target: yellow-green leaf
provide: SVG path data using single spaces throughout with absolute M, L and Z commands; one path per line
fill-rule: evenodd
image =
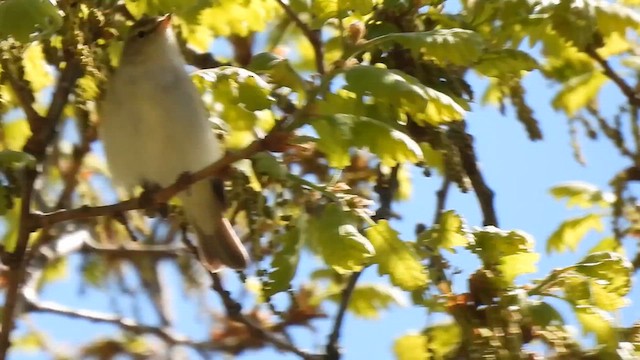
M 610 315 L 604 311 L 590 306 L 577 306 L 574 310 L 578 320 L 582 326 L 584 335 L 591 333 L 595 334 L 599 344 L 603 345 L 614 346 L 617 342 L 617 333 L 612 324 L 612 319 Z
M 351 164 L 349 149 L 353 147 L 366 148 L 378 156 L 384 165 L 392 167 L 399 163 L 408 162 L 414 163 L 422 160 L 422 152 L 419 146 L 407 135 L 382 122 L 369 118 L 343 114 L 317 119 L 311 123 L 320 137 L 318 141 L 318 148 L 327 155 L 330 167 L 343 168 Z
M 389 34 L 370 40 L 365 46 L 377 46 L 395 42 L 400 44 L 410 49 L 418 55 L 427 59 L 432 59 L 444 64 L 470 65 L 479 59 L 485 46 L 482 37 L 478 34 L 470 30 L 455 28 L 450 29 L 440 29 L 424 32 L 398 33 Z
M 368 239 L 360 233 L 354 225 L 355 221 L 354 217 L 350 213 L 343 211 L 337 204 L 329 204 L 325 208 L 322 214 L 318 217 L 309 218 L 307 235 L 312 245 L 324 260 L 326 264 L 332 267 L 336 271 L 343 274 L 354 271 L 359 271 L 367 263 L 369 258 L 375 255 L 376 251 Z
M 494 77 L 503 77 L 520 76 L 523 71 L 531 71 L 538 68 L 538 63 L 533 57 L 523 51 L 512 49 L 501 49 L 483 53 L 479 60 L 474 66 L 474 68 L 485 76 Z
M 299 259 L 300 242 L 298 230 L 294 229 L 286 232 L 275 237 L 273 241 L 276 245 L 280 246 L 273 257 L 271 264 L 271 271 L 269 274 L 269 282 L 264 285 L 263 290 L 264 296 L 269 297 L 280 292 L 285 291 L 290 288 L 292 280 L 296 272 Z
M 555 109 L 564 111 L 569 117 L 573 116 L 579 111 L 591 103 L 594 99 L 608 78 L 602 72 L 598 71 L 580 75 L 571 79 L 565 83 L 561 91 L 552 99 L 552 104 Z
M 425 241 L 429 247 L 435 250 L 442 248 L 454 253 L 453 247 L 466 246 L 469 242 L 463 229 L 463 222 L 460 216 L 451 210 L 441 214 L 439 223 L 435 225 L 421 236 L 421 240 Z
M 587 214 L 587 215 L 565 221 L 559 227 L 551 236 L 548 241 L 546 249 L 547 253 L 556 252 L 563 252 L 568 249 L 575 250 L 580 242 L 589 231 L 592 230 L 603 231 L 603 226 L 601 216 L 596 214 Z
M 31 130 L 29 124 L 26 119 L 17 119 L 15 120 L 3 121 L 1 125 L 4 137 L 4 144 L 6 149 L 16 151 L 21 151 L 27 141 L 32 135 Z
M 10 36 L 23 43 L 33 39 L 35 35 L 42 36 L 50 34 L 59 29 L 62 24 L 62 18 L 56 6 L 50 0 L 5 0 L 0 3 L 0 39 L 5 39 Z
M 399 238 L 397 232 L 390 227 L 389 223 L 385 220 L 381 220 L 377 224 L 366 230 L 366 234 L 374 248 L 376 253 L 373 262 L 378 263 L 378 271 L 380 275 L 388 274 L 393 284 L 405 290 L 410 291 L 425 287 L 428 282 L 428 276 L 413 248 Z
M 406 306 L 406 300 L 403 293 L 396 288 L 381 284 L 359 284 L 353 291 L 348 306 L 348 310 L 354 314 L 361 317 L 371 319 L 377 319 L 380 315 L 380 311 L 388 308 L 393 305 Z M 340 302 L 342 298 L 341 294 L 335 294 L 330 297 L 333 301 Z
M 525 252 L 505 256 L 500 259 L 500 263 L 498 266 L 501 275 L 500 279 L 504 285 L 508 286 L 512 285 L 515 278 L 520 275 L 530 273 L 535 273 L 537 269 L 536 265 L 540 258 L 540 253 L 531 253 Z
M 394 352 L 397 360 L 427 360 L 431 358 L 427 348 L 428 341 L 426 336 L 421 334 L 414 334 L 405 335 L 395 340 L 394 345 Z
M 607 207 L 612 205 L 615 200 L 615 196 L 612 193 L 604 192 L 599 189 L 594 185 L 585 182 L 577 181 L 570 182 L 566 182 L 555 186 L 550 189 L 551 195 L 558 199 L 567 198 L 567 207 L 578 206 L 584 208 L 589 208 L 595 206 Z
M 351 68 L 345 72 L 346 89 L 356 94 L 360 97 L 373 97 L 375 102 L 395 107 L 404 112 L 411 114 L 415 120 L 421 123 L 428 123 L 437 125 L 443 122 L 454 121 L 462 119 L 465 113 L 465 108 L 469 108 L 468 104 L 460 99 L 455 99 L 434 89 L 425 86 L 417 79 L 400 71 L 387 69 L 376 66 L 359 65 Z

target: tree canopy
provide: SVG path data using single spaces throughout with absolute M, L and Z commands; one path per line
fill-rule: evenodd
M 639 1 L 501 0 L 197 0 L 2 0 L 0 4 L 0 211 L 3 221 L 0 284 L 4 293 L 0 339 L 0 359 L 34 348 L 56 358 L 177 357 L 229 353 L 242 357 L 247 351 L 271 348 L 305 359 L 340 359 L 341 335 L 346 314 L 373 319 L 395 303 L 423 309 L 425 318 L 437 313 L 447 320 L 398 335 L 392 347 L 397 359 L 532 359 L 541 354 L 551 359 L 631 359 L 640 358 L 640 315 L 635 326 L 623 327 L 612 318 L 629 300 L 633 275 L 640 266 L 640 251 L 625 252 L 622 247 L 636 242 L 640 221 L 635 182 L 640 181 L 640 106 Z M 224 139 L 228 152 L 221 160 L 166 187 L 128 199 L 113 187 L 99 141 L 100 119 L 96 111 L 106 80 L 118 63 L 126 30 L 140 16 L 174 13 L 173 26 L 195 82 L 212 117 L 212 129 Z M 531 229 L 501 229 L 493 196 L 501 192 L 488 181 L 466 123 L 469 112 L 485 105 L 513 114 L 530 140 L 545 142 L 537 107 L 550 106 L 565 118 L 573 142 L 566 148 L 582 163 L 582 137 L 610 143 L 627 166 L 612 174 L 607 188 L 571 180 L 550 188 L 552 197 L 584 210 L 581 215 L 563 220 L 545 243 L 548 257 L 577 249 L 589 230 L 605 231 L 601 241 L 574 264 L 545 273 L 536 272 L 542 254 L 535 250 Z M 208 274 L 198 261 L 175 194 L 212 175 L 225 178 L 230 218 L 251 253 L 252 265 L 245 271 Z M 56 334 L 44 334 L 28 315 L 46 313 L 111 325 L 118 330 L 74 349 L 55 345 Z M 101 311 L 43 300 L 41 294 L 72 277 L 82 289 L 102 290 L 114 303 Z M 404 215 L 396 211 L 397 204 L 415 196 L 414 188 L 427 178 L 441 189 L 422 203 L 437 215 L 415 224 L 415 233 L 401 235 L 393 224 Z M 196 312 L 211 328 L 195 337 L 175 330 L 172 316 L 182 312 L 166 295 L 176 289 L 188 299 L 199 299 Z M 469 224 L 464 213 L 448 205 L 448 194 L 458 190 L 477 200 L 483 222 Z M 137 304 L 141 293 L 148 299 L 156 321 L 148 322 L 117 312 L 124 302 Z M 540 102 L 523 81 L 534 72 L 549 83 L 551 104 Z M 302 326 L 323 341 L 316 349 L 300 345 L 290 330 Z M 456 278 L 460 250 L 469 251 L 481 265 Z M 580 331 L 573 331 L 551 299 L 565 303 L 577 319 Z M 372 284 L 360 281 L 363 271 L 378 273 L 380 281 Z M 318 334 L 313 325 L 329 318 L 330 332 Z M 603 92 L 614 92 L 617 103 L 602 105 Z M 534 274 L 536 281 L 521 281 L 524 274 Z M 580 340 L 592 335 L 592 345 Z M 178 275 L 167 277 L 164 268 Z

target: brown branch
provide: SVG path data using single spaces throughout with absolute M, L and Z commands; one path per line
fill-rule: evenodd
M 0 334 L 0 360 L 4 360 L 10 347 L 10 336 L 15 324 L 15 311 L 18 305 L 20 289 L 24 281 L 26 273 L 26 264 L 24 257 L 27 248 L 30 232 L 26 220 L 29 216 L 30 208 L 30 201 L 33 190 L 33 186 L 37 173 L 35 169 L 25 169 L 21 199 L 22 197 L 20 212 L 20 224 L 18 237 L 16 247 L 13 252 L 7 255 L 9 261 L 7 261 L 8 269 L 6 276 L 8 284 L 5 296 L 5 300 L 2 319 L 2 326 Z
M 436 205 L 436 209 L 434 217 L 434 224 L 438 224 L 440 220 L 441 215 L 444 210 L 446 205 L 446 201 L 451 182 L 451 180 L 445 175 L 443 179 L 443 183 L 441 188 L 436 192 L 437 201 Z
M 51 302 L 38 301 L 34 296 L 29 295 L 25 295 L 27 311 L 40 312 L 49 312 L 68 317 L 96 322 L 111 324 L 136 334 L 151 334 L 157 336 L 168 343 L 174 345 L 181 345 L 196 346 L 197 343 L 183 335 L 177 334 L 169 329 L 162 328 L 154 326 L 139 324 L 132 319 L 121 317 L 117 315 L 88 310 L 81 310 L 73 309 Z
M 313 49 L 315 58 L 315 62 L 318 73 L 322 75 L 325 73 L 324 62 L 324 57 L 322 47 L 322 43 L 320 37 L 320 30 L 312 30 L 307 24 L 303 22 L 300 18 L 290 6 L 282 0 L 276 0 L 283 9 L 287 15 L 296 25 L 302 32 L 311 44 Z
M 329 340 L 326 346 L 326 351 L 325 360 L 338 360 L 341 356 L 338 343 L 347 308 L 352 294 L 359 278 L 363 271 L 360 271 L 352 273 L 346 286 L 342 293 L 340 305 L 334 324 L 332 332 L 329 336 Z
M 614 71 L 612 67 L 607 60 L 602 57 L 593 47 L 588 47 L 585 50 L 586 54 L 590 56 L 594 60 L 599 63 L 603 70 L 604 74 L 612 80 L 616 84 L 623 94 L 627 97 L 630 104 L 637 107 L 640 107 L 640 98 L 636 92 L 619 74 Z
M 174 183 L 153 193 L 151 199 L 143 198 L 144 196 L 134 198 L 111 205 L 91 207 L 82 207 L 70 210 L 63 210 L 40 214 L 32 214 L 31 219 L 31 229 L 44 228 L 63 221 L 76 220 L 100 216 L 111 215 L 122 212 L 139 209 L 165 203 L 178 193 L 185 190 L 193 184 L 201 180 L 220 174 L 229 166 L 237 161 L 248 158 L 257 153 L 265 150 L 270 135 L 266 137 L 255 141 L 242 150 L 236 152 L 228 153 L 222 158 L 214 163 L 192 174 L 182 176 Z M 149 199 L 151 204 L 146 204 Z
M 35 229 L 31 226 L 31 199 L 35 180 L 37 176 L 37 171 L 33 169 L 26 169 L 25 176 L 22 186 L 20 228 L 16 247 L 12 254 L 9 254 L 9 270 L 7 276 L 8 282 L 3 312 L 2 327 L 0 334 L 0 360 L 4 360 L 10 347 L 10 335 L 15 324 L 15 312 L 19 299 L 19 292 L 25 279 L 25 270 L 27 263 L 25 256 L 30 233 Z M 39 163 L 43 160 L 49 142 L 54 137 L 55 131 L 68 100 L 69 95 L 81 73 L 81 68 L 76 61 L 72 60 L 67 63 L 66 68 L 61 71 L 46 117 L 38 124 L 32 124 L 32 130 L 33 134 L 26 143 L 23 150 L 36 157 Z
M 23 82 L 16 78 L 11 70 L 9 59 L 4 58 L 1 62 L 2 67 L 4 70 L 3 74 L 9 83 L 20 105 L 26 116 L 28 122 L 33 131 L 40 124 L 44 121 L 44 117 L 37 112 L 33 106 L 34 95 L 31 89 Z M 13 58 L 12 61 L 19 61 L 19 59 Z
M 37 129 L 32 129 L 33 134 L 29 139 L 24 147 L 24 151 L 29 153 L 35 156 L 37 160 L 42 161 L 45 155 L 46 148 L 55 135 L 56 129 L 68 100 L 77 80 L 82 75 L 82 69 L 79 63 L 75 60 L 69 60 L 64 68 L 61 72 L 45 119 Z
M 459 150 L 462 166 L 465 172 L 469 178 L 479 203 L 483 216 L 483 225 L 488 226 L 494 226 L 498 227 L 498 221 L 493 201 L 494 197 L 494 193 L 485 182 L 484 178 L 477 165 L 477 159 L 473 145 L 473 139 L 471 135 L 465 132 L 465 125 L 464 121 L 460 121 L 459 123 L 451 126 L 453 140 L 456 146 Z
M 298 348 L 287 340 L 278 337 L 266 330 L 259 324 L 252 319 L 244 315 L 241 311 L 242 309 L 240 304 L 233 299 L 228 291 L 224 289 L 221 279 L 217 273 L 211 273 L 212 285 L 213 290 L 219 295 L 227 312 L 228 317 L 243 324 L 257 336 L 272 344 L 282 350 L 288 351 L 297 355 L 301 358 L 307 360 L 318 360 L 323 358 L 323 356 L 315 354 L 311 354 Z

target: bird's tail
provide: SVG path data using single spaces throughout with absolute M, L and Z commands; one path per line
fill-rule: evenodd
M 243 269 L 247 267 L 249 261 L 247 252 L 228 220 L 223 217 L 223 201 L 219 197 L 211 183 L 205 180 L 197 183 L 180 195 L 183 203 L 187 219 L 194 228 L 198 238 L 198 246 L 200 259 L 209 271 L 219 271 L 223 265 L 235 269 Z

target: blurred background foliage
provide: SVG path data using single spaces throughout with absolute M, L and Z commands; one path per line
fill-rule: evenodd
M 627 304 L 633 272 L 640 268 L 640 252 L 624 254 L 621 243 L 637 241 L 640 216 L 632 183 L 640 180 L 640 126 L 638 120 L 640 66 L 638 1 L 444 0 L 120 0 L 4 0 L 0 2 L 0 212 L 3 222 L 1 285 L 5 289 L 1 353 L 37 348 L 55 358 L 178 357 L 179 348 L 188 348 L 205 357 L 212 352 L 238 353 L 272 346 L 304 358 L 340 358 L 339 339 L 344 312 L 373 319 L 392 304 L 424 308 L 424 314 L 444 314 L 448 320 L 399 337 L 393 348 L 398 359 L 534 359 L 538 351 L 554 359 L 632 359 L 640 357 L 640 327 L 620 328 L 611 319 L 614 312 Z M 171 202 L 168 216 L 139 211 L 100 217 L 79 216 L 59 221 L 50 216 L 73 209 L 111 204 L 124 197 L 112 186 L 98 138 L 100 120 L 95 112 L 107 77 L 116 65 L 127 28 L 138 17 L 173 12 L 173 25 L 195 81 L 212 116 L 212 130 L 221 134 L 230 150 L 240 150 L 269 133 L 287 132 L 275 151 L 255 153 L 236 163 L 226 176 L 230 208 L 227 215 L 242 234 L 254 262 L 248 270 L 237 274 L 210 277 L 193 256 L 188 234 L 182 231 L 179 204 Z M 519 275 L 535 273 L 540 258 L 526 229 L 500 229 L 493 201 L 494 191 L 479 167 L 472 136 L 466 130 L 465 116 L 474 103 L 514 112 L 532 142 L 544 137 L 522 81 L 532 71 L 558 87 L 550 106 L 563 113 L 572 132 L 575 161 L 583 161 L 577 132 L 612 143 L 629 166 L 612 175 L 609 189 L 600 189 L 587 183 L 567 182 L 550 189 L 554 197 L 585 210 L 581 216 L 564 220 L 546 242 L 548 254 L 575 249 L 588 231 L 608 229 L 601 242 L 575 264 L 555 270 L 530 283 L 517 282 Z M 102 289 L 114 299 L 134 296 L 127 279 L 135 278 L 153 305 L 158 321 L 148 325 L 118 314 L 100 313 L 40 300 L 42 289 L 70 276 L 81 277 L 82 287 Z M 73 349 L 51 346 L 51 338 L 29 322 L 28 331 L 12 335 L 11 350 L 5 338 L 32 312 L 46 312 L 116 325 L 122 332 Z M 394 204 L 412 198 L 413 169 L 444 184 L 433 202 L 436 218 L 416 225 L 414 236 L 402 239 L 389 220 L 403 216 L 393 211 Z M 167 299 L 167 287 L 180 287 L 186 296 L 202 299 L 200 315 L 213 320 L 210 333 L 195 339 L 172 331 L 172 319 L 178 312 Z M 288 334 L 291 327 L 303 326 L 314 332 L 313 322 L 329 317 L 334 325 L 328 343 L 316 349 L 300 349 Z M 483 224 L 467 224 L 464 215 L 446 206 L 447 194 L 454 185 L 462 192 L 473 192 L 482 211 Z M 452 291 L 458 249 L 468 249 L 480 262 L 480 267 L 470 272 L 465 292 Z M 568 303 L 580 323 L 582 335 L 595 334 L 594 346 L 585 347 L 547 298 Z M 606 84 L 612 84 L 620 93 L 617 113 L 603 114 L 596 99 Z M 296 285 L 291 285 L 305 255 L 321 259 Z M 389 282 L 359 283 L 361 271 L 370 267 Z M 181 276 L 170 281 L 159 275 L 160 264 L 170 264 Z M 488 84 L 481 90 L 467 82 L 471 73 Z M 213 289 L 223 300 L 212 307 L 205 295 Z M 322 311 L 325 303 L 338 303 L 335 315 Z M 72 257 L 79 259 L 79 268 L 68 265 Z

